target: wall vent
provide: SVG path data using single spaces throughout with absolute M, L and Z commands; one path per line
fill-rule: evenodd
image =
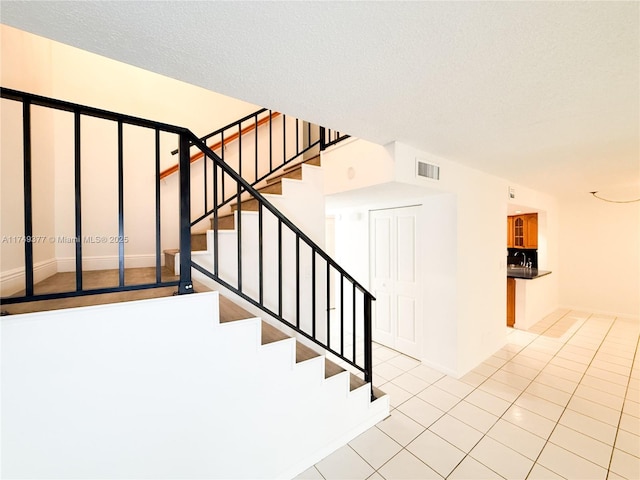
M 436 165 L 432 164 L 419 160 L 417 160 L 417 175 L 426 178 L 434 180 L 439 180 L 440 174 L 440 167 Z

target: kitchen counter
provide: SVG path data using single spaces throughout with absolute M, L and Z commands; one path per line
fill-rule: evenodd
M 507 277 L 518 279 L 525 279 L 529 280 L 538 278 L 553 273 L 550 271 L 540 270 L 536 268 L 528 268 L 517 266 L 508 266 L 507 271 Z

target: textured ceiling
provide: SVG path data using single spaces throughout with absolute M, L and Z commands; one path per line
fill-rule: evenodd
M 637 194 L 640 190 L 640 2 L 173 2 L 0 2 L 2 23 L 235 97 L 317 122 L 380 144 L 396 140 L 540 190 L 569 195 L 597 190 L 615 195 Z

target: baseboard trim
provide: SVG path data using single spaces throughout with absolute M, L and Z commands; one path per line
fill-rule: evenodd
M 457 379 L 463 376 L 457 371 L 450 368 L 444 366 L 438 363 L 430 361 L 424 358 L 419 359 L 423 365 L 427 366 L 436 370 L 446 375 L 448 375 Z M 374 369 L 375 371 L 375 366 Z
M 0 289 L 2 296 L 8 296 L 25 289 L 25 267 L 20 267 L 3 272 L 0 272 Z M 34 275 L 34 283 L 39 282 L 57 273 L 57 263 L 55 258 L 54 258 L 34 263 L 33 273 Z
M 595 315 L 608 316 L 623 319 L 640 321 L 640 315 L 631 313 L 611 312 L 613 311 L 600 310 L 588 307 L 580 306 L 568 306 L 564 305 L 557 308 L 564 309 L 571 311 L 578 311 L 588 313 Z
M 119 269 L 119 257 L 116 255 L 108 256 L 95 256 L 83 257 L 83 271 Z M 156 259 L 155 254 L 143 254 L 139 255 L 125 255 L 125 268 L 131 268 L 155 267 L 156 263 Z M 57 272 L 64 272 L 75 271 L 75 257 L 63 257 L 57 259 Z M 164 265 L 164 258 L 161 256 L 162 265 Z

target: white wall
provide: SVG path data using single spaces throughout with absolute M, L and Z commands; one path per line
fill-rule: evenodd
M 560 262 L 562 270 L 560 300 L 563 306 L 601 313 L 639 318 L 640 314 L 640 203 L 619 204 L 603 202 L 586 193 L 582 199 L 563 199 L 560 204 Z
M 323 356 L 295 365 L 295 343 L 293 339 L 260 346 L 260 319 L 218 324 L 217 293 L 201 294 L 12 316 L 2 318 L 2 477 L 12 478 L 291 478 L 388 415 L 388 396 L 371 404 L 367 386 L 349 393 L 349 377 L 346 372 L 325 380 Z
M 0 246 L 1 275 L 0 282 L 3 296 L 24 289 L 24 238 L 23 179 L 22 108 L 19 103 L 2 99 L 0 107 L 1 114 L 0 147 L 0 174 L 1 188 L 0 208 L 2 212 L 0 222 L 0 233 L 4 239 Z M 55 234 L 54 213 L 54 184 L 50 181 L 54 174 L 53 150 L 54 134 L 51 128 L 52 116 L 50 112 L 40 107 L 32 107 L 31 112 L 31 123 L 33 131 L 31 153 L 32 169 L 33 235 L 37 238 L 33 243 L 35 281 L 39 281 L 55 272 L 55 245 L 48 240 Z M 0 82 L 4 88 L 23 84 L 25 89 L 51 93 L 52 79 L 48 76 L 39 76 L 38 71 L 51 67 L 51 45 L 38 41 L 37 37 L 25 35 L 6 36 L 2 25 Z M 6 50 L 10 46 L 20 51 L 20 56 L 9 55 Z
M 2 86 L 190 128 L 195 133 L 201 135 L 256 110 L 256 106 L 36 36 L 0 24 Z M 56 240 L 36 249 L 36 262 L 57 260 L 59 270 L 74 269 L 74 244 L 56 241 L 59 237 L 75 238 L 73 182 L 73 115 L 69 113 L 45 113 L 34 107 L 34 126 L 39 127 L 34 148 L 36 204 L 35 233 L 45 235 Z M 125 248 L 128 267 L 155 264 L 154 210 L 154 134 L 144 129 L 126 127 L 124 132 L 125 158 L 125 233 L 128 238 Z M 117 236 L 116 128 L 113 122 L 82 118 L 83 236 Z M 15 201 L 20 185 L 12 171 L 21 152 L 19 131 L 21 112 L 5 106 L 10 101 L 3 101 L 2 149 L 4 178 L 3 191 L 3 234 L 15 235 L 21 229 L 22 215 Z M 171 177 L 162 184 L 163 224 L 162 249 L 177 247 L 177 180 Z M 84 265 L 86 269 L 117 267 L 117 243 L 89 244 L 83 246 Z M 8 270 L 14 277 L 21 266 L 21 255 L 3 244 L 2 260 L 3 284 Z M 169 153 L 177 146 L 177 136 L 163 135 L 161 141 L 161 169 L 175 164 L 178 159 Z
M 364 212 L 376 208 L 422 203 L 425 234 L 421 241 L 425 307 L 424 312 L 424 347 L 422 358 L 424 362 L 453 375 L 462 375 L 503 345 L 506 340 L 506 223 L 509 181 L 505 180 L 417 150 L 398 142 L 381 148 L 359 140 L 326 154 L 323 159 L 337 174 L 333 176 L 327 174 L 325 182 L 332 213 L 339 214 L 341 204 L 349 212 L 351 198 L 359 192 L 364 196 L 368 186 L 379 185 L 370 189 L 371 195 L 357 207 Z M 517 200 L 545 212 L 544 247 L 545 268 L 556 272 L 546 283 L 545 304 L 540 308 L 549 313 L 558 306 L 557 219 L 557 207 L 553 197 L 513 184 L 517 191 Z M 440 181 L 434 181 L 416 177 L 416 158 L 440 166 Z M 355 261 L 361 253 L 361 243 L 350 247 L 336 247 L 345 250 L 344 261 Z M 349 195 L 345 192 L 354 187 L 360 187 Z

